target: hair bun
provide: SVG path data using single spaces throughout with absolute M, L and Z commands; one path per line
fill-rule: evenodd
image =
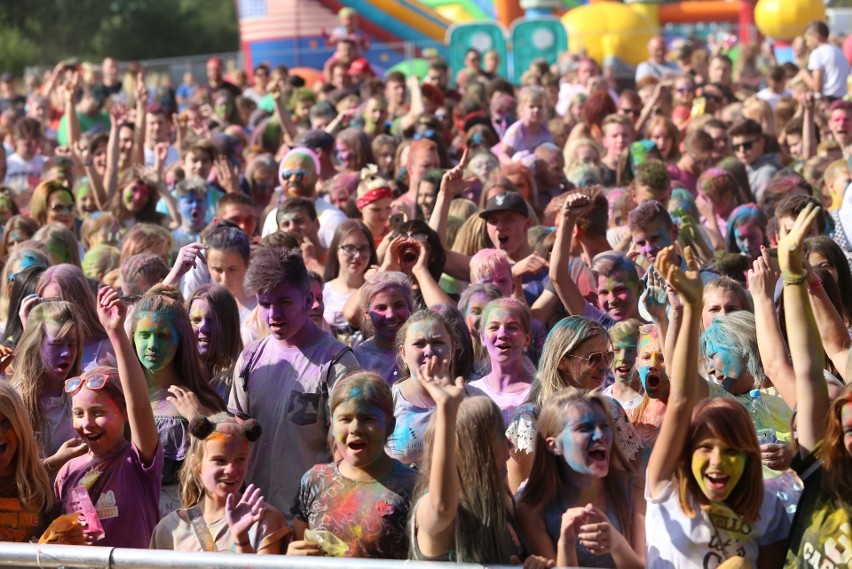
M 205 439 L 212 433 L 215 428 L 215 424 L 210 421 L 206 416 L 198 415 L 191 420 L 189 424 L 189 430 L 192 435 L 201 440 Z
M 262 429 L 259 423 L 254 419 L 249 419 L 244 421 L 242 425 L 243 431 L 247 439 L 251 442 L 258 440 L 262 433 Z
M 184 302 L 183 296 L 178 287 L 174 285 L 166 285 L 161 283 L 153 286 L 145 293 L 144 297 L 162 296 L 175 301 L 182 305 Z

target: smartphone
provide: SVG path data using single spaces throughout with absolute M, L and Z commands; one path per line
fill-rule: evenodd
M 405 221 L 405 214 L 401 213 L 397 213 L 391 215 L 389 219 L 389 225 L 392 231 L 396 232 L 399 228 Z
M 771 248 L 767 250 L 768 256 L 768 264 L 770 269 L 777 272 L 780 272 L 780 268 L 778 258 L 778 252 L 777 248 Z

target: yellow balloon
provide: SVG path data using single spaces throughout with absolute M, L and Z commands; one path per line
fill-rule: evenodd
M 567 12 L 561 19 L 567 30 L 570 51 L 575 53 L 585 49 L 588 55 L 600 63 L 607 57 L 617 56 L 627 64 L 637 65 L 648 58 L 647 43 L 658 31 L 658 27 L 645 16 L 638 13 L 625 4 L 613 2 L 597 2 L 575 8 Z
M 448 20 L 455 23 L 464 23 L 473 21 L 473 17 L 459 4 L 450 4 L 438 7 L 435 9 L 439 14 Z
M 758 29 L 763 35 L 776 40 L 788 41 L 801 34 L 809 22 L 813 20 L 825 20 L 825 6 L 822 0 L 758 0 L 754 10 L 755 21 Z

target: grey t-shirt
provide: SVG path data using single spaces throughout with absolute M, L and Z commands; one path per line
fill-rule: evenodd
M 261 488 L 266 501 L 283 513 L 288 523 L 292 523 L 291 507 L 298 493 L 301 477 L 315 465 L 331 461 L 328 439 L 328 404 L 329 392 L 335 383 L 350 372 L 360 369 L 357 359 L 347 347 L 326 333 L 316 343 L 300 348 L 285 348 L 273 337 L 267 337 L 247 346 L 237 361 L 229 406 L 234 412 L 248 415 L 257 420 L 263 429 L 263 434 L 253 445 L 246 481 Z

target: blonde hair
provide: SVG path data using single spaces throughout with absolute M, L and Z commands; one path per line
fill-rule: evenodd
M 15 350 L 15 359 L 18 363 L 11 378 L 11 382 L 20 393 L 28 416 L 31 428 L 46 457 L 51 452 L 48 447 L 51 434 L 48 430 L 41 401 L 45 384 L 45 363 L 42 354 L 42 345 L 45 339 L 46 323 L 57 323 L 61 327 L 55 339 L 63 340 L 69 335 L 73 336 L 77 346 L 77 355 L 66 377 L 72 377 L 80 373 L 83 345 L 82 327 L 78 323 L 80 316 L 75 306 L 67 301 L 40 303 L 30 311 L 24 331 Z
M 569 354 L 584 342 L 592 338 L 600 336 L 609 341 L 609 337 L 605 328 L 597 322 L 578 316 L 570 316 L 559 321 L 551 330 L 547 336 L 539 363 L 538 370 L 528 396 L 528 401 L 536 404 L 541 408 L 552 395 L 567 387 L 582 388 L 570 374 L 559 369 L 559 365 L 564 357 Z
M 616 432 L 606 399 L 600 393 L 567 387 L 550 397 L 542 408 L 537 424 L 534 458 L 527 484 L 519 501 L 533 509 L 548 505 L 558 499 L 561 488 L 569 483 L 562 467 L 564 460 L 549 450 L 547 438 L 556 437 L 566 428 L 566 410 L 572 405 L 586 403 L 598 405 L 606 417 L 613 437 L 610 449 L 611 462 L 609 470 L 604 480 L 608 508 L 614 510 L 624 537 L 630 542 L 632 538 L 631 507 L 629 491 L 631 467 L 619 448 Z
M 458 411 L 453 449 L 456 456 L 459 485 L 458 505 L 455 524 L 456 530 L 456 542 L 454 546 L 457 561 L 467 563 L 509 563 L 509 556 L 505 536 L 506 525 L 509 518 L 506 504 L 512 499 L 501 473 L 490 441 L 505 437 L 502 413 L 495 403 L 488 397 L 471 397 L 463 400 Z M 425 446 L 421 470 L 416 483 L 412 503 L 416 504 L 419 498 L 428 492 L 438 413 L 432 415 L 425 436 Z M 415 516 L 411 515 L 409 522 L 413 524 Z
M 39 459 L 38 447 L 31 426 L 28 421 L 26 407 L 21 397 L 8 382 L 2 381 L 0 385 L 0 414 L 8 420 L 18 439 L 17 453 L 13 458 L 15 482 L 18 497 L 28 510 L 45 511 L 50 509 L 54 501 L 54 493 L 50 479 Z
M 482 249 L 487 248 L 485 226 L 486 228 L 486 221 L 476 214 L 467 218 L 459 229 L 456 235 L 451 250 L 466 255 L 471 256 Z
M 760 124 L 764 135 L 773 136 L 777 134 L 775 115 L 771 107 L 768 102 L 755 96 L 751 96 L 743 102 L 741 113 L 743 117 L 751 119 Z

